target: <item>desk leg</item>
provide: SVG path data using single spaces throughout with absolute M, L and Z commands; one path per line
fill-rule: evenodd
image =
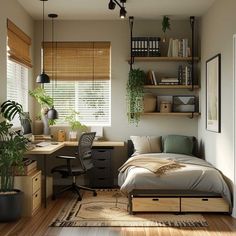
M 44 172 L 43 170 L 44 174 L 44 207 L 47 208 L 47 167 L 46 162 L 47 156 L 45 153 L 43 156 L 43 163 L 44 161 L 43 166 Z

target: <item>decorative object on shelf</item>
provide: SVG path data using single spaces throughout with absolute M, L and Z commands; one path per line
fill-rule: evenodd
M 147 112 L 155 112 L 157 107 L 157 96 L 153 94 L 149 93 L 145 93 L 144 96 L 144 113 Z
M 160 112 L 163 113 L 168 113 L 172 112 L 172 106 L 171 102 L 167 101 L 161 101 L 160 104 Z
M 22 213 L 22 208 L 23 194 L 20 190 L 14 189 L 14 182 L 15 172 L 23 170 L 23 157 L 24 153 L 27 149 L 27 145 L 28 139 L 16 132 L 11 129 L 13 125 L 9 122 L 14 118 L 17 113 L 20 117 L 20 114 L 24 111 L 20 109 L 23 107 L 18 103 L 15 102 L 14 107 L 12 104 L 8 103 L 12 110 L 5 109 L 1 110 L 1 115 L 4 117 L 10 117 L 9 121 L 5 120 L 0 123 L 0 156 L 1 154 L 0 163 L 0 174 L 1 178 L 0 191 L 0 222 L 14 221 L 20 218 Z
M 221 103 L 220 99 L 221 93 L 221 86 L 220 82 L 221 78 L 221 54 L 218 54 L 206 61 L 206 128 L 207 130 L 219 133 L 221 132 Z
M 171 30 L 170 29 L 170 18 L 167 16 L 163 16 L 162 23 L 162 30 L 164 34 L 164 36 L 162 40 L 162 42 L 164 42 L 165 44 L 166 40 L 165 34 L 167 29 Z
M 54 76 L 56 69 L 55 67 L 54 69 L 54 56 L 55 58 L 54 53 L 54 18 L 56 18 L 59 16 L 56 14 L 50 13 L 52 14 L 48 14 L 48 18 L 49 16 L 52 20 L 52 24 L 51 22 L 52 28 L 52 99 L 54 96 L 54 83 L 56 78 L 55 77 L 57 76 Z M 55 109 L 53 105 L 48 111 L 47 115 L 48 117 L 48 119 L 55 120 L 53 119 L 58 119 L 58 113 L 56 109 Z
M 122 18 L 122 19 L 126 17 L 127 10 L 126 12 L 125 8 L 125 5 L 124 5 L 126 2 L 126 0 L 119 0 L 121 2 L 118 2 L 118 0 L 113 0 L 109 0 L 108 7 L 108 9 L 112 10 L 116 9 L 115 8 L 117 4 L 120 8 L 120 18 Z
M 137 126 L 140 119 L 141 114 L 143 111 L 143 105 L 144 89 L 143 87 L 145 83 L 145 75 L 144 71 L 138 68 L 139 69 L 134 69 L 130 70 L 129 74 L 129 78 L 128 80 L 126 89 L 127 93 L 127 100 L 128 114 L 127 112 L 129 123 L 135 123 Z
M 130 58 L 129 62 L 130 66 L 130 70 L 132 70 L 132 66 L 134 62 L 133 49 L 133 40 L 132 42 L 133 38 L 133 30 L 134 18 L 135 17 L 131 16 L 130 15 L 129 20 L 130 36 Z
M 50 79 L 48 75 L 46 74 L 44 69 L 45 67 L 44 52 L 44 2 L 48 0 L 39 0 L 43 2 L 43 20 L 42 24 L 43 26 L 42 31 L 43 31 L 42 33 L 43 35 L 42 50 L 43 64 L 42 73 L 37 77 L 36 82 L 39 83 L 50 83 Z
M 193 95 L 179 95 L 177 96 L 173 96 L 173 112 L 195 112 L 196 110 L 196 97 Z
M 65 130 L 58 130 L 57 137 L 57 141 L 59 142 L 63 142 L 67 139 L 66 138 Z
M 29 91 L 29 95 L 30 95 L 36 99 L 37 101 L 41 106 L 41 118 L 43 122 L 44 126 L 43 133 L 44 135 L 48 135 L 50 134 L 49 129 L 49 125 L 51 125 L 55 124 L 55 119 L 49 119 L 47 115 L 49 110 L 49 109 L 53 107 L 53 98 L 46 94 L 45 90 L 43 88 L 39 87 L 37 87 L 37 88 L 31 91 Z
M 65 117 L 65 121 L 68 122 L 69 125 L 71 130 L 69 133 L 69 140 L 72 141 L 77 141 L 78 139 L 78 131 L 85 132 L 87 130 L 87 126 L 86 126 L 82 124 L 81 123 L 77 118 L 79 114 L 79 112 L 73 111 L 71 111 L 73 112 L 69 115 Z

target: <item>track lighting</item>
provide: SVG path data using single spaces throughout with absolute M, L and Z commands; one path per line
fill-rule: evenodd
M 122 19 L 126 17 L 126 13 L 128 12 L 126 12 L 124 4 L 126 3 L 126 0 L 119 0 L 121 2 L 118 2 L 118 0 L 114 0 L 110 0 L 108 6 L 108 7 L 110 10 L 114 10 L 116 5 L 118 5 L 120 8 L 120 18 L 122 18 Z

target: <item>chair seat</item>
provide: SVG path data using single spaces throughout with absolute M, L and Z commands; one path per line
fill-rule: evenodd
M 70 173 L 68 169 L 67 165 L 60 165 L 62 166 L 57 166 L 52 169 L 51 172 L 51 173 L 58 172 L 63 173 L 69 175 Z M 81 168 L 77 166 L 72 166 L 71 169 L 72 175 L 80 175 L 85 173 L 85 171 Z

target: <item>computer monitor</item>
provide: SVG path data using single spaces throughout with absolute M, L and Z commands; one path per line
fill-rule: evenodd
M 31 120 L 30 119 L 29 112 L 25 112 L 21 115 L 20 116 L 20 120 L 22 132 L 20 133 L 22 133 L 24 137 L 29 138 L 33 137 L 32 136 Z

